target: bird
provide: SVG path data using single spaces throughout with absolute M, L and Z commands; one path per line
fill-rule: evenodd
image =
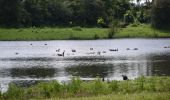
M 96 53 L 99 55 L 102 53 L 100 51 Z
M 65 52 L 64 50 L 62 54 L 56 54 L 59 56 L 63 56 L 64 57 Z
M 29 44 L 32 45 L 34 44 Z
M 128 80 L 128 77 L 126 75 L 122 75 L 123 79 L 124 80 Z
M 20 53 L 15 53 L 17 55 Z
M 76 52 L 76 50 L 74 49 L 72 49 L 72 52 Z
M 46 45 L 48 44 L 43 44 Z
M 90 48 L 90 50 L 93 50 L 93 48 Z
M 134 48 L 134 50 L 138 50 L 138 48 Z
M 60 52 L 60 49 L 57 49 L 56 52 Z
M 118 51 L 118 47 L 117 49 L 109 49 L 109 51 Z
M 125 49 L 128 50 L 130 50 L 130 48 Z

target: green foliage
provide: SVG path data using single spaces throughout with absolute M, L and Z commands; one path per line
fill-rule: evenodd
M 170 6 L 170 1 L 168 0 L 155 0 L 153 5 L 152 12 L 152 26 L 155 28 L 161 29 L 162 28 L 169 28 L 170 26 L 170 8 L 169 4 Z
M 74 78 L 74 76 L 71 81 L 67 86 L 67 92 L 73 94 L 74 94 L 78 93 L 81 87 L 81 85 L 82 81 L 78 78 Z
M 109 31 L 108 36 L 109 39 L 113 38 L 113 37 L 118 30 L 118 29 L 120 26 L 119 21 L 118 20 L 114 20 L 110 23 L 109 27 Z
M 123 19 L 123 17 L 122 17 L 126 11 L 130 8 L 130 0 L 0 0 L 0 24 L 1 26 L 12 27 L 16 26 L 21 27 L 42 26 L 78 26 L 76 25 L 83 26 L 95 26 L 100 25 L 103 27 L 108 27 L 108 25 L 113 18 L 114 16 L 114 19 Z
M 21 88 L 16 86 L 17 85 L 11 84 L 9 84 L 9 86 L 8 90 L 4 95 L 3 93 L 3 98 L 6 99 L 16 100 L 18 99 L 22 100 L 20 99 L 24 99 L 24 94 L 25 96 L 24 91 L 25 90 Z

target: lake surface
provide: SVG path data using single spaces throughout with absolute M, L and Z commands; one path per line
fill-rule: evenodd
M 30 84 L 34 84 L 39 81 L 57 80 L 61 82 L 70 80 L 71 77 L 76 76 L 80 77 L 83 80 L 94 80 L 97 76 L 102 77 L 111 80 L 122 80 L 121 74 L 127 75 L 131 79 L 139 77 L 142 75 L 147 76 L 170 76 L 170 48 L 164 48 L 170 46 L 170 39 L 117 39 L 113 40 L 94 40 L 72 41 L 0 41 L 0 84 L 2 91 L 6 91 L 10 82 L 23 86 L 26 86 Z M 58 55 L 58 54 L 62 55 L 65 50 L 64 57 Z M 75 50 L 77 52 L 71 52 Z

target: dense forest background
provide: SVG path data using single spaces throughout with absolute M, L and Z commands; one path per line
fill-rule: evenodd
M 43 26 L 74 26 L 95 27 L 97 26 L 102 27 L 108 27 L 111 22 L 118 22 L 122 24 L 122 25 L 126 25 L 130 23 L 151 23 L 152 21 L 153 26 L 158 27 L 162 26 L 161 25 L 163 19 L 164 21 L 165 19 L 161 17 L 162 15 L 166 17 L 166 23 L 165 26 L 167 26 L 168 25 L 170 21 L 169 6 L 170 5 L 168 0 L 156 0 L 156 2 L 159 1 L 165 1 L 164 3 L 154 4 L 154 1 L 152 1 L 146 0 L 146 2 L 141 4 L 141 0 L 135 0 L 138 2 L 136 3 L 131 2 L 131 0 L 0 0 L 0 26 L 3 27 L 22 27 Z M 153 15 L 155 14 L 160 14 L 158 15 Z M 159 23 L 159 25 L 156 24 Z M 159 19 L 161 20 L 156 20 Z

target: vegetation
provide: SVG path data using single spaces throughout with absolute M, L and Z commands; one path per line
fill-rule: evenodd
M 133 24 L 129 24 L 131 25 L 127 26 L 127 28 L 120 29 L 114 36 L 116 38 L 169 38 L 170 36 L 170 30 L 164 30 L 166 29 L 161 30 L 155 29 L 150 26 L 151 25 L 143 24 L 138 24 L 140 25 Z
M 114 20 L 124 21 L 124 15 L 126 18 L 126 23 L 134 22 L 131 19 L 132 16 L 139 19 L 143 23 L 147 22 L 147 16 L 150 16 L 148 12 L 150 5 L 140 6 L 140 7 L 129 1 L 132 1 L 130 0 L 0 0 L 0 26 L 5 27 L 23 27 L 44 26 L 93 26 L 108 27 L 110 23 Z M 127 12 L 131 12 L 130 14 Z M 146 5 L 148 2 L 147 0 Z
M 57 40 L 72 39 L 70 40 L 77 39 L 95 39 L 96 37 L 101 38 L 105 38 L 107 37 L 107 33 L 108 29 L 92 28 L 85 28 L 75 27 L 73 28 L 26 28 L 14 29 L 16 28 L 7 29 L 1 28 L 0 31 L 0 40 Z
M 141 0 L 51 0 L 0 0 L 0 40 L 50 40 L 73 39 L 90 39 L 123 38 L 132 37 L 130 38 L 136 37 L 141 38 L 170 37 L 169 30 L 164 30 L 170 27 L 169 23 L 170 23 L 169 19 L 170 15 L 169 0 L 146 0 L 145 3 L 141 3 Z M 137 3 L 133 3 L 132 1 L 137 1 Z M 61 27 L 59 28 L 53 28 L 55 27 Z M 150 23 L 152 27 L 149 26 Z M 109 28 L 107 32 L 107 28 Z M 66 28 L 71 27 L 73 28 Z M 85 27 L 87 28 L 80 28 Z M 91 28 L 96 27 L 98 28 Z
M 169 100 L 170 96 L 169 93 L 164 93 L 160 92 L 156 93 L 145 92 L 141 93 L 127 94 L 120 94 L 122 93 L 117 94 L 113 93 L 115 94 L 105 95 L 103 95 L 90 97 L 86 97 L 72 98 L 66 99 L 68 98 L 64 99 L 58 98 L 59 99 L 55 98 L 53 99 L 56 100 Z
M 13 40 L 17 41 L 15 40 L 83 40 L 94 39 L 98 39 L 117 38 L 165 38 L 170 37 L 170 30 L 159 30 L 153 29 L 150 25 L 142 24 L 137 25 L 131 24 L 125 28 L 117 28 L 113 30 L 111 30 L 107 28 L 83 28 L 79 27 L 67 28 L 47 28 L 49 27 L 41 28 L 34 28 L 36 27 L 30 28 L 18 28 L 20 29 L 12 28 L 0 28 L 0 40 L 4 40 L 5 41 L 9 40 L 9 41 Z M 113 33 L 111 31 L 117 31 Z
M 170 16 L 170 8 L 169 4 L 170 6 L 170 1 L 168 0 L 155 0 L 154 5 L 153 3 L 152 14 L 152 26 L 159 29 L 166 29 L 170 28 L 170 18 L 169 20 Z
M 165 100 L 169 98 L 170 96 L 168 93 L 170 93 L 170 78 L 168 77 L 147 77 L 149 78 L 143 77 L 141 77 L 134 80 L 123 81 L 119 81 L 103 82 L 99 79 L 92 81 L 88 82 L 84 82 L 77 78 L 73 78 L 70 83 L 66 84 L 60 84 L 59 82 L 55 81 L 40 83 L 38 85 L 27 88 L 23 88 L 15 86 L 14 84 L 10 84 L 9 87 L 8 91 L 6 93 L 2 94 L 2 98 L 6 100 L 7 99 L 17 100 L 22 99 L 20 100 L 27 99 L 34 99 L 61 98 L 80 97 L 84 97 L 84 96 L 88 98 L 90 96 L 91 100 L 93 98 L 100 98 L 97 96 L 102 95 L 107 95 L 105 96 L 100 96 L 103 98 L 109 98 L 113 96 L 113 98 L 119 98 L 124 99 L 122 98 L 127 98 L 131 99 L 133 97 L 129 97 L 132 95 L 136 95 L 137 94 L 136 98 L 143 99 L 151 98 L 152 99 L 157 98 L 161 99 L 165 98 Z M 115 96 L 116 94 L 120 96 Z M 145 93 L 149 93 L 150 94 L 145 94 Z M 97 97 L 92 97 L 95 96 Z

